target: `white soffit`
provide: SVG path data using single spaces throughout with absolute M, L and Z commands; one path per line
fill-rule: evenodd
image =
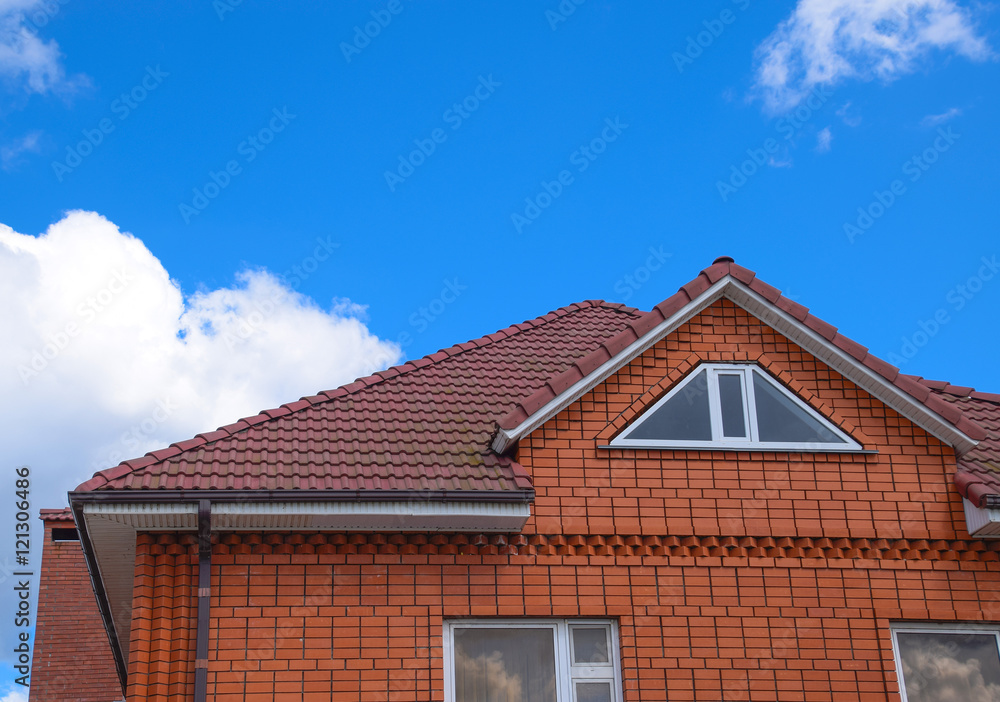
M 213 502 L 211 506 L 211 531 L 292 530 L 427 531 L 478 531 L 501 532 L 520 530 L 530 515 L 530 505 L 526 503 L 459 501 L 408 500 L 379 502 L 363 501 L 257 502 L 227 501 Z M 198 508 L 196 502 L 176 503 L 102 503 L 85 504 L 84 512 L 89 522 L 97 520 L 130 528 L 134 531 L 197 531 Z
M 979 508 L 967 499 L 963 497 L 963 504 L 968 533 L 973 537 L 988 538 L 1000 538 L 1000 509 L 986 508 Z
M 272 502 L 262 503 L 220 502 L 212 505 L 212 531 L 245 531 L 267 529 L 293 530 L 374 531 L 483 531 L 496 532 L 519 531 L 530 515 L 530 505 L 526 503 L 510 503 L 419 501 L 400 501 L 396 502 Z
M 598 385 L 718 299 L 725 297 L 783 335 L 905 417 L 963 454 L 978 443 L 957 429 L 942 417 L 919 402 L 803 324 L 732 277 L 727 275 L 667 319 L 639 338 L 616 356 L 554 398 L 520 425 L 510 430 L 499 429 L 492 446 L 496 452 L 502 453 L 520 438 L 535 430 L 592 388 Z
M 111 613 L 112 622 L 124 661 L 127 667 L 129 657 L 132 603 L 135 568 L 136 531 L 132 527 L 99 515 L 87 514 L 85 509 L 84 519 L 96 561 L 98 572 L 92 575 L 103 583 L 106 596 Z

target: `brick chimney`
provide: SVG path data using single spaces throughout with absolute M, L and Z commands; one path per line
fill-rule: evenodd
M 72 512 L 66 509 L 40 509 L 40 518 L 44 525 L 44 537 L 39 585 L 38 606 L 28 702 L 64 702 L 71 699 L 86 702 L 115 702 L 124 699 L 107 635 L 98 608 Z

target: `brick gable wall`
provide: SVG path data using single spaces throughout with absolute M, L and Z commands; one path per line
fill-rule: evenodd
M 517 458 L 532 476 L 537 498 L 525 532 L 558 533 L 730 536 L 909 538 L 966 539 L 962 503 L 954 486 L 955 458 L 952 450 L 726 299 L 708 308 L 520 442 Z M 878 455 L 599 449 L 644 408 L 650 405 L 700 362 L 755 361 Z
M 521 441 L 517 458 L 532 475 L 537 495 L 531 520 L 518 535 L 420 534 L 219 534 L 213 549 L 209 698 L 245 700 L 444 700 L 442 621 L 462 617 L 592 617 L 618 620 L 625 702 L 672 700 L 899 700 L 889 625 L 892 621 L 1000 621 L 1000 544 L 970 539 L 963 526 L 961 501 L 950 479 L 956 464 L 952 451 L 727 301 L 720 301 Z M 791 454 L 610 450 L 598 448 L 699 361 L 756 360 L 878 455 Z M 188 694 L 193 677 L 195 545 L 192 535 L 142 534 L 138 539 L 129 700 L 168 700 Z

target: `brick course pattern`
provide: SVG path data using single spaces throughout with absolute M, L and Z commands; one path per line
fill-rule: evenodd
M 860 539 L 835 542 L 765 538 L 741 546 L 728 539 L 687 537 L 376 534 L 223 534 L 213 549 L 208 698 L 232 700 L 330 700 L 417 700 L 443 700 L 442 621 L 461 617 L 607 617 L 619 620 L 625 700 L 898 700 L 889 624 L 896 620 L 981 622 L 1000 619 L 998 546 L 977 541 L 884 543 Z M 194 586 L 188 575 L 177 585 L 178 570 L 191 571 L 196 563 L 195 538 L 189 534 L 140 535 L 135 606 L 141 625 L 133 630 L 128 700 L 176 700 L 190 695 L 194 666 Z M 749 555 L 759 548 L 771 555 Z
M 969 538 L 953 477 L 957 464 L 951 450 L 725 299 L 714 304 L 521 441 L 516 458 L 531 475 L 536 493 L 533 515 L 521 534 L 218 534 L 213 550 L 208 699 L 243 700 L 444 700 L 442 621 L 461 617 L 592 617 L 618 620 L 624 701 L 777 700 L 899 702 L 889 624 L 896 621 L 1000 622 L 1000 545 Z M 877 455 L 624 450 L 604 448 L 617 432 L 700 362 L 755 361 Z M 129 700 L 168 700 L 189 697 L 193 680 L 196 546 L 191 534 L 139 534 L 137 547 L 133 629 L 129 665 Z
M 517 459 L 531 475 L 537 498 L 524 533 L 884 538 L 889 539 L 968 539 L 961 500 L 952 482 L 956 467 L 954 451 L 728 300 L 719 300 L 519 442 Z M 755 362 L 875 454 L 793 453 L 613 449 L 601 448 L 643 410 L 664 394 L 700 362 Z
M 122 699 L 122 693 L 109 642 L 96 602 L 80 541 L 52 541 L 52 528 L 73 528 L 74 524 L 66 509 L 66 516 L 44 521 L 45 530 L 39 585 L 38 610 L 29 694 L 29 702 L 65 702 L 72 699 L 81 702 L 110 702 Z

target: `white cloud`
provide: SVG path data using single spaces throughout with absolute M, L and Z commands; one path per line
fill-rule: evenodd
M 828 126 L 818 132 L 816 150 L 819 153 L 825 153 L 830 151 L 832 139 L 832 133 L 830 127 Z
M 38 34 L 38 26 L 47 24 L 52 15 L 58 11 L 59 3 L 42 0 L 0 0 L 0 77 L 17 90 L 32 93 L 66 92 L 86 81 L 81 77 L 67 78 L 58 45 L 54 40 L 43 40 Z
M 241 271 L 234 286 L 202 291 L 186 297 L 144 243 L 95 213 L 71 212 L 40 237 L 20 234 L 0 224 L 0 329 L 0 411 L 5 437 L 0 453 L 3 466 L 31 464 L 35 478 L 34 507 L 65 505 L 65 493 L 102 468 L 305 395 L 335 387 L 400 360 L 400 348 L 372 335 L 358 315 L 362 308 L 341 298 L 326 311 L 264 270 Z
M 858 127 L 862 122 L 862 118 L 852 106 L 852 102 L 848 100 L 841 107 L 836 110 L 836 114 L 842 121 L 846 125 L 850 127 Z
M 984 661 L 974 656 L 974 650 L 966 651 L 950 647 L 939 639 L 909 643 L 903 657 L 904 681 L 908 695 L 912 698 L 919 692 L 921 698 L 941 702 L 994 702 L 1000 698 L 1000 686 L 985 680 L 982 670 Z M 996 652 L 994 643 L 991 661 L 984 662 L 995 670 Z
M 940 125 L 962 114 L 962 109 L 952 107 L 943 113 L 935 115 L 928 115 L 921 120 L 921 125 L 925 127 L 931 127 Z
M 951 0 L 800 0 L 794 10 L 756 50 L 755 90 L 770 110 L 777 112 L 793 108 L 817 85 L 832 85 L 849 78 L 890 81 L 913 70 L 933 50 L 948 50 L 974 60 L 984 60 L 992 55 L 990 48 L 977 31 L 971 13 Z
M 28 702 L 28 694 L 17 688 L 11 688 L 0 698 L 0 702 Z
M 9 144 L 0 147 L 0 166 L 5 170 L 13 170 L 20 162 L 21 155 L 27 152 L 38 152 L 40 147 L 39 142 L 41 135 L 40 131 L 35 130 Z

